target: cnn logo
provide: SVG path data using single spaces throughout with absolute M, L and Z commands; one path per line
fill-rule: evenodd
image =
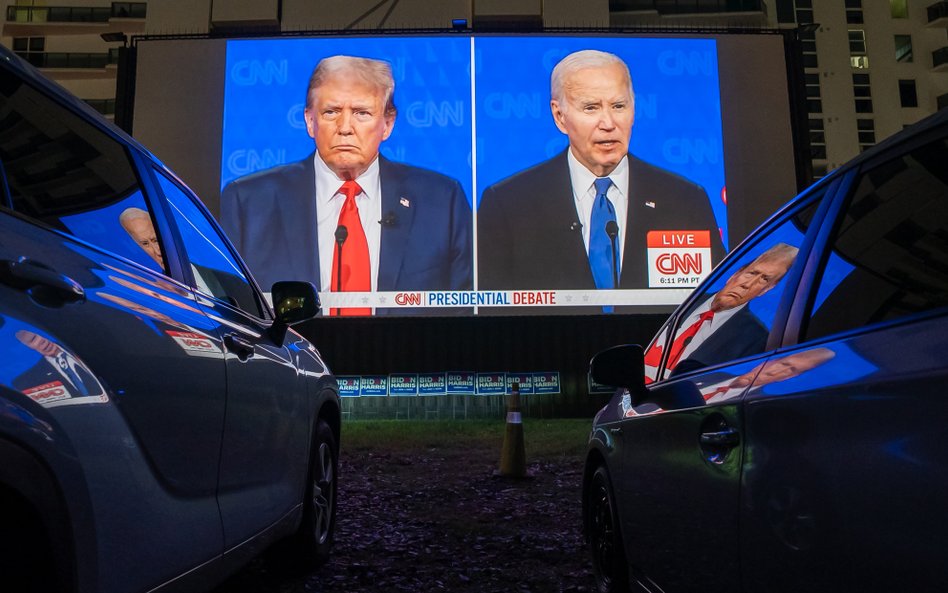
M 421 293 L 397 293 L 395 296 L 395 303 L 400 306 L 421 305 Z

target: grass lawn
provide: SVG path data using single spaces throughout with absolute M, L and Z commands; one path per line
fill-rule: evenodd
M 480 449 L 500 451 L 507 425 L 499 420 L 476 420 L 468 419 L 435 421 L 425 420 L 352 420 L 343 422 L 341 439 L 343 452 L 384 451 L 394 453 L 400 453 L 430 449 L 450 450 L 455 449 Z M 582 457 L 591 425 L 590 419 L 524 419 L 523 427 L 524 441 L 528 462 L 563 457 Z

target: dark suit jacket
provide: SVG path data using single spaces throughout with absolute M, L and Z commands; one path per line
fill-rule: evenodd
M 678 362 L 671 376 L 760 353 L 765 351 L 769 330 L 748 307 L 744 306 L 695 348 L 686 358 Z
M 578 220 L 573 196 L 566 150 L 551 159 L 499 182 L 485 190 L 478 208 L 478 288 L 483 289 L 596 289 L 579 225 L 588 223 Z M 619 288 L 648 288 L 646 235 L 649 230 L 711 230 L 713 264 L 725 255 L 719 232 L 706 194 L 700 186 L 629 155 L 629 206 Z
M 379 291 L 466 290 L 472 289 L 472 253 L 471 210 L 461 186 L 457 181 L 436 172 L 393 162 L 379 156 L 383 222 L 377 287 Z M 221 198 L 221 224 L 263 289 L 268 290 L 277 280 L 301 280 L 320 285 L 314 167 L 312 154 L 302 161 L 276 167 L 237 179 L 224 188 Z
M 17 390 L 24 391 L 58 380 L 70 397 L 80 397 L 80 393 L 45 357 L 41 357 L 37 363 L 12 380 L 12 384 Z M 103 390 L 101 384 L 82 364 L 77 363 L 74 370 L 90 395 L 103 395 Z

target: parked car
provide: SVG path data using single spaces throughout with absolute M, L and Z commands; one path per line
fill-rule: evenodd
M 594 381 L 621 388 L 594 419 L 584 473 L 584 526 L 599 591 L 787 591 L 941 591 L 948 581 L 948 515 L 943 504 L 948 488 L 948 247 L 948 110 L 944 110 L 866 151 L 795 198 L 737 247 L 671 316 L 648 347 L 624 345 L 597 354 L 590 363 Z
M 312 284 L 286 281 L 271 287 L 273 309 L 206 208 L 177 177 L 134 141 L 6 50 L 0 47 L 0 526 L 0 570 L 17 591 L 59 592 L 199 591 L 210 587 L 273 542 L 289 537 L 284 553 L 302 562 L 319 563 L 329 554 L 335 518 L 340 411 L 337 384 L 316 348 L 288 326 L 315 315 L 320 307 Z

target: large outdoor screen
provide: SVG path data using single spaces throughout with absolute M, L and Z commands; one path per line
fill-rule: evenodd
M 734 107 L 742 111 L 754 89 L 735 89 L 754 73 L 755 59 L 745 60 L 746 73 L 732 63 L 755 43 L 782 62 L 779 38 L 651 37 L 498 36 L 432 35 L 215 40 L 183 43 L 208 50 L 183 73 L 210 101 L 198 131 L 165 119 L 159 134 L 153 109 L 169 110 L 169 93 L 147 66 L 174 59 L 175 50 L 159 42 L 140 44 L 135 133 L 199 192 L 225 229 L 264 291 L 276 280 L 309 280 L 318 287 L 326 314 L 582 314 L 656 310 L 680 303 L 761 215 L 792 195 L 794 189 L 784 72 L 767 74 L 780 88 L 760 93 L 764 103 L 742 116 L 728 109 L 728 97 L 739 97 Z M 197 183 L 189 177 L 189 147 L 159 139 L 157 149 L 148 136 L 168 136 L 169 125 L 182 133 L 219 135 L 219 151 L 205 151 Z M 385 93 L 370 70 L 380 63 L 388 66 L 394 85 L 394 113 L 383 110 Z M 755 132 L 735 123 L 765 117 L 769 108 L 773 139 L 758 139 L 759 156 L 752 147 Z M 341 184 L 351 177 L 356 181 L 357 218 L 344 218 L 348 202 Z M 336 55 L 368 58 L 378 62 L 346 62 L 337 73 L 328 67 Z M 326 58 L 327 70 L 307 94 L 315 66 Z M 207 189 L 212 165 L 218 169 L 211 191 Z M 551 75 L 566 57 L 552 86 Z

